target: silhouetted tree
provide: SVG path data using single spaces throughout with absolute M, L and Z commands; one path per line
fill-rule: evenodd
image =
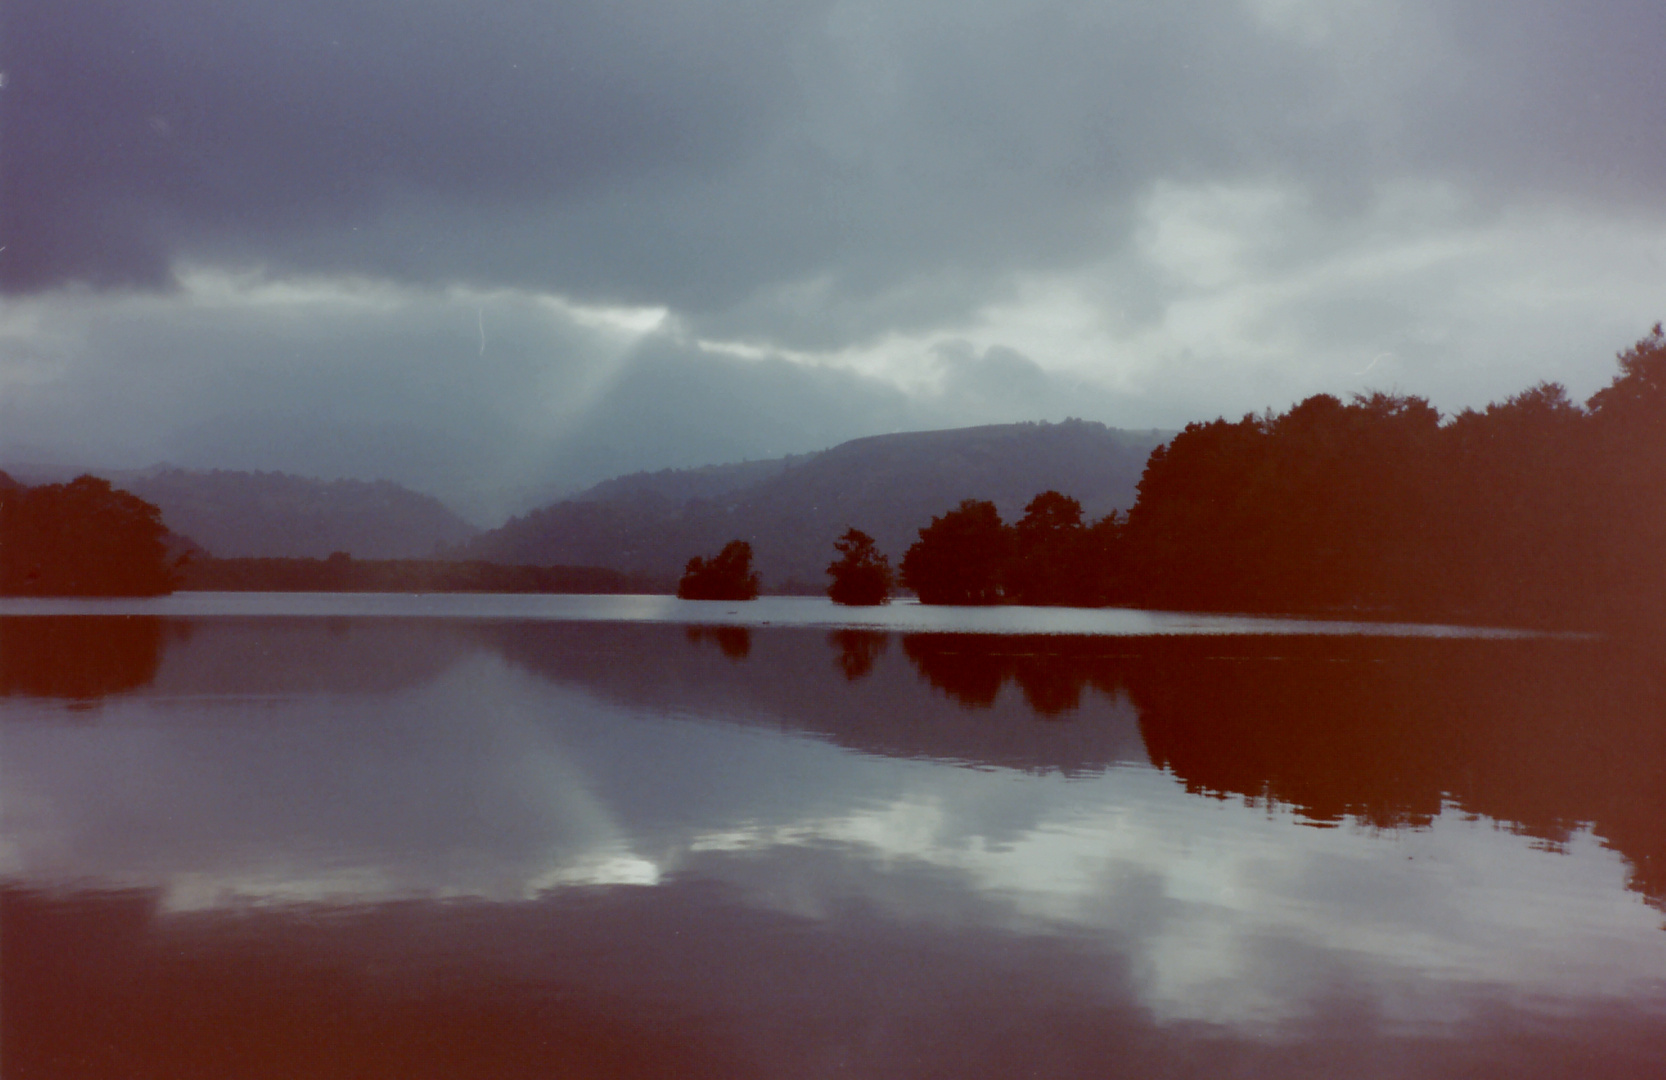
M 743 601 L 755 599 L 759 590 L 759 575 L 751 570 L 752 549 L 746 541 L 734 540 L 724 546 L 720 553 L 708 560 L 697 556 L 689 559 L 676 593 L 682 599 Z
M 1499 403 L 1489 404 L 1484 411 L 1465 409 L 1441 431 L 1438 470 L 1426 480 L 1434 526 L 1424 543 L 1439 559 L 1428 575 L 1438 597 L 1448 607 L 1552 621 L 1564 620 L 1598 587 L 1590 578 L 1590 530 L 1604 514 L 1592 501 L 1597 479 L 1586 451 L 1588 418 L 1559 384 L 1542 383 Z
M 834 602 L 845 605 L 868 606 L 888 603 L 893 585 L 893 574 L 887 558 L 876 550 L 873 538 L 852 526 L 834 545 L 841 557 L 829 565 L 826 572 L 832 577 L 827 593 Z
M 1427 488 L 1440 431 L 1438 414 L 1423 399 L 1376 394 L 1345 404 L 1330 395 L 1314 395 L 1284 414 L 1192 425 L 1151 456 L 1126 528 L 1130 554 L 1138 565 L 1139 598 L 1146 603 L 1190 607 L 1280 610 L 1403 603 L 1432 565 L 1428 546 L 1418 542 L 1431 528 Z
M 920 539 L 909 548 L 901 564 L 901 583 L 914 591 L 922 603 L 968 605 L 994 604 L 1002 598 L 1003 579 L 1011 549 L 1011 537 L 992 502 L 965 499 L 955 510 L 933 518 L 931 524 L 919 530 Z
M 1079 501 L 1051 490 L 1038 495 L 1027 505 L 1025 515 L 1013 528 L 1014 548 L 1005 578 L 1007 598 L 1023 604 L 1089 606 L 1106 603 L 1110 598 L 1116 558 L 1115 544 L 1120 531 L 1115 513 L 1090 528 L 1084 524 Z
M 1624 622 L 1635 627 L 1659 626 L 1666 601 L 1666 394 L 1666 332 L 1660 326 L 1618 357 L 1620 372 L 1582 408 L 1556 383 L 1542 383 L 1482 410 L 1466 409 L 1446 424 L 1424 399 L 1379 393 L 1355 396 L 1349 405 L 1327 394 L 1311 397 L 1282 414 L 1192 425 L 1149 458 L 1120 546 L 1137 601 L 1155 606 L 1272 611 L 1355 610 L 1562 625 Z
M 171 592 L 176 584 L 163 539 L 168 535 L 157 507 L 129 493 L 113 488 L 108 481 L 85 474 L 69 483 L 34 487 L 0 486 L 0 593 L 15 595 L 156 595 Z
M 1666 327 L 1657 322 L 1649 335 L 1618 356 L 1621 371 L 1608 386 L 1594 394 L 1587 403 L 1592 414 L 1607 423 L 1628 424 L 1650 431 L 1658 439 L 1666 439 L 1666 432 L 1662 432 L 1661 421 L 1666 412 Z
M 1098 605 L 1125 603 L 1130 600 L 1133 583 L 1129 571 L 1125 536 L 1126 516 L 1114 510 L 1088 527 L 1082 542 L 1085 549 L 1083 587 L 1087 600 L 1081 601 Z
M 1590 588 L 1611 600 L 1610 609 L 1660 625 L 1662 610 L 1666 610 L 1666 516 L 1666 333 L 1658 322 L 1650 334 L 1618 357 L 1621 373 L 1588 400 L 1590 431 L 1586 446 L 1588 487 L 1583 495 L 1597 504 L 1590 561 L 1595 570 Z

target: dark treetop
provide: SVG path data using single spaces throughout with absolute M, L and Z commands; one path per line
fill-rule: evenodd
M 759 577 L 751 568 L 752 551 L 749 544 L 741 540 L 732 540 L 718 554 L 708 559 L 697 556 L 689 559 L 676 593 L 680 598 L 695 600 L 727 600 L 742 601 L 754 599 L 759 592 Z
M 1541 384 L 1481 411 L 1466 410 L 1445 423 L 1424 398 L 1374 393 L 1345 403 L 1330 395 L 1312 396 L 1286 412 L 1193 424 L 1150 455 L 1128 518 L 1113 513 L 1088 527 L 1075 500 L 1051 490 L 1036 496 L 1016 526 L 1005 526 L 992 503 L 969 499 L 924 527 L 902 561 L 902 583 L 927 603 L 1127 604 L 1162 608 L 1266 612 L 1351 613 L 1574 626 L 1655 623 L 1666 604 L 1666 344 L 1666 334 L 1659 327 L 1619 357 L 1620 374 L 1581 407 L 1557 384 Z
M 164 539 L 169 535 L 158 508 L 98 477 L 82 476 L 69 483 L 25 487 L 0 474 L 0 595 L 156 595 L 171 592 L 176 582 Z
M 855 606 L 871 606 L 889 602 L 893 585 L 893 574 L 887 557 L 877 551 L 872 536 L 852 527 L 833 545 L 841 556 L 827 567 L 827 572 L 832 579 L 827 594 L 836 603 Z

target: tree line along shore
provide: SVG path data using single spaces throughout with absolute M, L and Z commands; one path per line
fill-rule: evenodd
M 991 502 L 969 498 L 933 517 L 894 566 L 854 524 L 833 546 L 829 593 L 842 604 L 882 603 L 900 589 L 936 604 L 1125 605 L 1192 610 L 1373 615 L 1573 626 L 1657 617 L 1666 607 L 1666 333 L 1659 326 L 1619 356 L 1616 376 L 1582 405 L 1552 382 L 1444 420 L 1426 399 L 1401 394 L 1315 395 L 1284 411 L 1191 425 L 1149 455 L 1132 508 L 1089 521 L 1069 493 L 1041 491 L 1010 525 Z M 31 487 L 0 480 L 0 592 L 11 595 L 151 595 L 177 588 L 348 591 L 663 592 L 671 583 L 599 567 L 535 567 L 446 560 L 222 559 L 172 550 L 157 508 L 93 476 L 68 483 Z M 691 557 L 677 592 L 689 598 L 748 599 L 760 590 L 747 541 L 737 539 L 715 555 Z

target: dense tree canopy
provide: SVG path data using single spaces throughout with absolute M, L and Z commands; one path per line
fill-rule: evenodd
M 752 552 L 750 544 L 738 539 L 730 542 L 715 556 L 707 559 L 697 556 L 688 560 L 676 594 L 682 599 L 743 601 L 755 599 L 759 590 L 759 575 L 751 570 Z
M 1084 522 L 1080 502 L 1051 489 L 1032 498 L 1019 522 L 1005 526 L 992 503 L 968 500 L 919 531 L 919 540 L 910 548 L 903 561 L 903 585 L 914 590 L 923 603 L 965 604 L 1100 605 L 1115 599 L 1125 572 L 1120 546 L 1121 520 L 1115 512 L 1089 526 Z
M 1118 547 L 1120 520 L 1115 511 L 1090 526 L 1084 522 L 1078 501 L 1053 490 L 1038 495 L 1027 505 L 1024 517 L 1013 526 L 1012 554 L 1005 575 L 1007 597 L 1018 603 L 1034 605 L 1093 605 L 1107 603 L 1116 593 L 1121 570 L 1121 554 Z
M 992 502 L 964 499 L 956 509 L 933 518 L 929 525 L 919 530 L 919 539 L 907 550 L 901 565 L 902 585 L 913 590 L 923 603 L 965 605 L 992 604 L 1002 599 L 1004 578 L 1011 547 L 1011 537 Z
M 164 540 L 168 533 L 157 507 L 98 478 L 86 474 L 69 483 L 27 487 L 13 483 L 0 484 L 0 594 L 15 595 L 131 596 L 170 593 L 176 584 Z
M 888 603 L 893 585 L 893 574 L 887 557 L 877 551 L 873 537 L 852 527 L 833 545 L 841 556 L 827 567 L 827 573 L 832 577 L 827 593 L 834 602 L 845 605 L 866 606 Z
M 1019 523 L 1007 528 L 991 503 L 967 500 L 923 529 L 902 563 L 902 582 L 927 603 L 1123 604 L 1209 610 L 1354 613 L 1575 625 L 1640 620 L 1658 626 L 1666 604 L 1666 334 L 1660 326 L 1621 356 L 1614 381 L 1580 406 L 1558 384 L 1542 383 L 1481 411 L 1465 410 L 1445 423 L 1426 399 L 1392 394 L 1311 397 L 1282 413 L 1192 424 L 1150 455 L 1131 513 L 1086 525 L 1077 501 L 1054 490 L 1035 496 Z
M 1466 410 L 1445 424 L 1423 399 L 1375 394 L 1344 404 L 1329 395 L 1310 398 L 1282 414 L 1192 425 L 1150 457 L 1127 528 L 1125 556 L 1136 574 L 1121 599 L 1147 605 L 1246 610 L 1365 610 L 1562 624 L 1647 615 L 1666 600 L 1666 339 L 1659 327 L 1620 357 L 1620 373 L 1581 409 L 1557 384 L 1540 384 L 1482 411 Z
M 1328 394 L 1311 397 L 1284 414 L 1192 425 L 1150 458 L 1129 523 L 1129 538 L 1143 587 L 1159 605 L 1259 607 L 1270 597 L 1291 608 L 1307 608 L 1342 593 L 1370 589 L 1360 602 L 1385 603 L 1404 598 L 1380 594 L 1384 564 L 1418 553 L 1418 535 L 1428 526 L 1422 504 L 1439 424 L 1438 414 L 1422 399 L 1377 394 L 1345 404 Z

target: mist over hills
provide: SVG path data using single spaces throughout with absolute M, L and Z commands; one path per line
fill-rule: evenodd
M 390 481 L 319 480 L 278 473 L 165 469 L 122 478 L 122 486 L 159 507 L 170 529 L 190 537 L 220 558 L 282 556 L 323 558 L 338 550 L 361 558 L 407 558 L 432 555 L 440 547 L 464 542 L 479 531 L 434 497 L 414 492 Z
M 119 487 L 159 507 L 168 528 L 219 558 L 272 557 L 323 558 L 339 550 L 367 559 L 432 557 L 438 549 L 467 541 L 480 531 L 436 499 L 389 481 L 323 480 L 274 472 L 208 471 L 159 466 L 143 470 L 90 470 Z M 60 482 L 83 470 L 24 466 L 14 468 L 18 479 L 28 483 Z
M 516 518 L 452 551 L 458 557 L 513 563 L 605 566 L 673 580 L 691 555 L 713 553 L 731 538 L 750 541 L 765 585 L 823 587 L 834 540 L 848 527 L 862 528 L 895 563 L 928 521 L 966 498 L 990 499 L 1010 521 L 1036 493 L 1053 488 L 1078 498 L 1091 518 L 1132 505 L 1147 457 L 1170 433 L 1113 429 L 1096 422 L 1069 420 L 1059 423 L 1024 423 L 874 436 L 848 441 L 823 452 L 761 462 L 636 474 L 607 481 L 572 498 Z
M 889 434 L 856 439 L 816 453 L 618 476 L 483 533 L 436 498 L 385 480 L 323 480 L 276 472 L 185 469 L 161 464 L 144 470 L 90 470 L 44 465 L 7 465 L 19 481 L 32 484 L 62 482 L 89 470 L 157 506 L 171 532 L 218 558 L 321 558 L 344 551 L 359 559 L 453 558 L 522 565 L 603 567 L 645 575 L 670 589 L 690 555 L 711 553 L 733 538 L 749 540 L 766 585 L 823 588 L 833 540 L 853 525 L 875 536 L 879 549 L 897 560 L 929 520 L 969 497 L 992 500 L 1010 521 L 1040 490 L 1057 489 L 1078 498 L 1091 518 L 1131 505 L 1149 452 L 1171 433 L 1118 430 L 1092 421 L 1066 420 Z
M 644 497 L 661 497 L 680 502 L 695 498 L 715 498 L 777 477 L 793 466 L 806 462 L 823 451 L 773 458 L 687 468 L 668 468 L 652 472 L 637 472 L 605 480 L 569 497 L 569 501 L 606 502 L 629 500 Z

